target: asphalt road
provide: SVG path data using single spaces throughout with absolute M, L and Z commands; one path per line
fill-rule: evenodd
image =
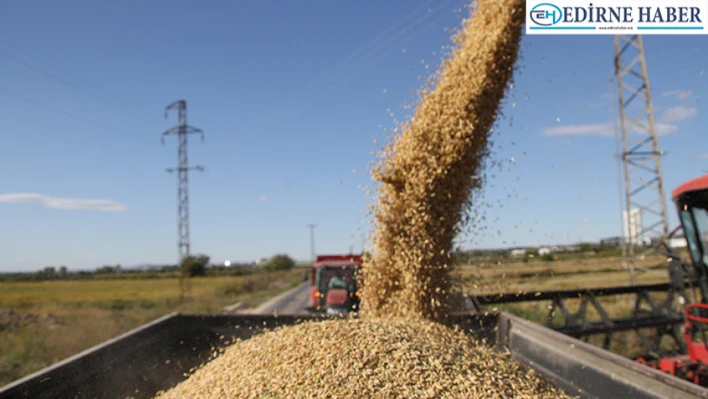
M 302 283 L 296 287 L 262 304 L 256 308 L 248 311 L 249 314 L 266 314 L 270 315 L 274 314 L 283 315 L 300 315 L 309 313 L 307 309 L 310 307 L 310 285 L 309 281 Z

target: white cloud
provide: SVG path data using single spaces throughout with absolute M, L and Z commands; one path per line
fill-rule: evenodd
M 691 107 L 679 106 L 668 108 L 662 115 L 660 119 L 665 122 L 679 122 L 690 118 L 696 115 L 698 109 Z
M 114 212 L 128 210 L 126 206 L 115 201 L 103 199 L 88 199 L 66 198 L 59 198 L 33 193 L 15 193 L 11 194 L 0 194 L 0 203 L 38 203 L 50 208 L 69 210 L 86 210 Z
M 595 124 L 561 125 L 545 129 L 542 134 L 549 137 L 566 136 L 589 136 L 612 137 L 615 135 L 615 127 L 613 123 L 597 123 Z M 657 120 L 656 125 L 657 135 L 662 136 L 668 135 L 678 131 L 678 126 L 675 124 L 696 116 L 697 112 L 697 108 L 680 105 L 666 109 Z M 675 97 L 681 99 L 685 99 L 693 93 L 689 90 L 670 90 L 661 93 L 660 97 Z M 628 126 L 631 132 L 638 133 L 639 129 L 635 126 Z M 613 93 L 606 92 L 601 96 L 608 99 Z
M 679 129 L 676 125 L 663 123 L 656 123 L 656 127 L 657 135 L 659 136 L 663 136 L 668 135 L 674 133 Z
M 686 90 L 686 91 L 678 89 L 676 90 L 671 90 L 665 91 L 660 94 L 661 97 L 676 97 L 679 99 L 684 99 L 688 97 L 692 94 L 691 90 Z
M 543 134 L 546 136 L 590 136 L 613 137 L 615 133 L 614 126 L 608 123 L 606 124 L 592 124 L 570 125 L 563 125 L 546 129 Z M 674 133 L 679 129 L 676 125 L 661 123 L 657 123 L 656 125 L 657 135 L 662 136 Z M 629 128 L 634 132 L 638 132 L 639 128 L 635 127 L 633 129 Z
M 259 198 L 260 201 L 266 201 L 267 199 L 268 198 L 264 195 L 261 195 Z
M 614 128 L 609 124 L 586 124 L 584 125 L 563 125 L 547 129 L 543 132 L 545 136 L 586 136 L 590 135 L 603 136 L 614 136 Z
M 684 90 L 680 90 L 676 89 L 678 90 L 671 90 L 665 91 L 660 94 L 662 98 L 663 97 L 672 97 L 680 95 L 683 91 Z
M 708 159 L 708 152 L 704 153 L 703 153 L 698 156 L 705 159 Z

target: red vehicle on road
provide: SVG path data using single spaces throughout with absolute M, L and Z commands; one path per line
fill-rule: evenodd
M 357 278 L 358 272 L 362 265 L 362 255 L 319 255 L 310 272 L 311 295 L 312 309 L 319 311 L 324 311 L 328 314 L 347 314 L 359 306 L 359 296 Z

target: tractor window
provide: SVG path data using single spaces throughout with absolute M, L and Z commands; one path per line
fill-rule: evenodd
M 697 231 L 697 229 L 693 222 L 690 211 L 681 211 L 680 215 L 682 220 L 684 231 L 689 249 L 694 263 L 698 265 L 701 261 L 701 250 L 699 241 L 696 239 L 701 235 Z M 696 208 L 693 213 L 696 213 L 701 210 Z
M 337 277 L 343 281 L 347 284 L 351 283 L 353 279 L 353 272 L 351 268 L 333 268 L 323 268 L 321 280 L 320 280 L 318 285 L 322 291 L 326 291 L 330 281 L 332 278 Z
M 703 264 L 708 266 L 708 254 L 706 253 L 708 248 L 708 210 L 703 208 L 694 208 L 693 213 L 694 219 L 696 223 L 696 234 L 699 240 L 702 247 L 700 251 L 703 257 Z

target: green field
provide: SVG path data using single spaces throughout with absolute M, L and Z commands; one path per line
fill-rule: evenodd
M 223 307 L 238 302 L 254 306 L 300 283 L 303 277 L 303 269 L 294 269 L 289 271 L 267 273 L 262 272 L 244 276 L 205 277 L 190 279 L 191 292 L 183 301 L 179 300 L 179 283 L 177 278 L 142 279 L 64 280 L 41 282 L 0 282 L 0 386 L 68 357 L 171 312 L 221 312 Z

